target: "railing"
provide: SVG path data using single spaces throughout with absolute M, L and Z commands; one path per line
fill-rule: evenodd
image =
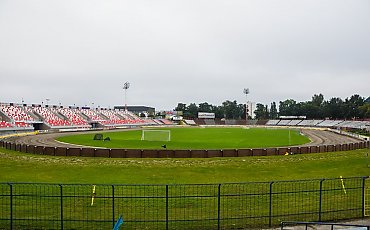
M 283 221 L 332 221 L 345 219 L 362 218 L 365 214 L 365 182 L 368 177 L 356 177 L 352 178 L 290 181 L 256 182 L 246 183 L 163 185 L 108 185 L 17 183 L 0 183 L 0 229 L 111 229 L 121 214 L 124 221 L 122 229 L 220 229 L 259 228 L 277 226 Z
M 329 226 L 331 230 L 336 229 L 343 229 L 362 230 L 370 230 L 370 226 L 365 225 L 349 224 L 333 223 L 313 222 L 298 222 L 292 221 L 294 222 L 282 222 L 281 225 L 281 230 L 284 230 L 286 226 L 305 226 L 305 230 L 312 229 L 318 229 L 319 226 Z M 292 228 L 288 228 L 286 229 L 290 229 Z

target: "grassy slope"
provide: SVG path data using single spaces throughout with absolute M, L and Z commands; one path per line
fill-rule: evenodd
M 104 133 L 104 137 L 110 136 L 111 141 L 107 142 L 101 141 L 94 141 L 93 138 L 94 134 L 73 135 L 62 137 L 58 139 L 60 141 L 90 146 L 94 146 L 112 148 L 129 148 L 152 149 L 160 149 L 163 144 L 166 144 L 168 149 L 222 149 L 245 148 L 272 147 L 303 144 L 309 142 L 309 139 L 299 134 L 298 130 L 278 129 L 268 129 L 256 128 L 252 129 L 234 128 L 171 128 L 171 142 L 145 141 L 141 141 L 141 130 L 108 133 Z M 290 133 L 290 141 L 289 138 L 289 131 Z
M 40 182 L 63 183 L 109 183 L 132 184 L 213 183 L 259 181 L 308 179 L 313 178 L 331 178 L 369 175 L 370 170 L 367 166 L 368 162 L 366 156 L 369 150 L 361 150 L 340 152 L 284 156 L 229 158 L 189 159 L 119 159 L 68 157 L 56 157 L 25 154 L 0 148 L 0 182 Z

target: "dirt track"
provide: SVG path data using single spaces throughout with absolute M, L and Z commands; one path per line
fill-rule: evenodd
M 305 135 L 312 141 L 302 146 L 323 145 L 330 145 L 350 143 L 359 142 L 359 140 L 354 138 L 342 135 L 328 131 L 308 129 L 303 129 L 302 132 Z M 38 145 L 42 146 L 63 147 L 76 147 L 76 145 L 71 144 L 61 143 L 55 140 L 58 137 L 66 135 L 77 134 L 69 132 L 67 133 L 61 133 L 43 134 L 32 136 L 28 136 L 12 138 L 12 140 L 19 144 Z M 103 131 L 105 132 L 112 132 L 123 131 L 121 130 L 114 130 L 110 131 Z M 101 133 L 102 131 L 97 131 L 95 132 L 89 132 L 92 133 L 97 133 L 97 132 Z

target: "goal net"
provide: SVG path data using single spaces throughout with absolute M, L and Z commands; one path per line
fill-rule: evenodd
M 170 130 L 142 130 L 142 133 L 141 140 L 150 141 L 170 141 L 171 139 L 171 135 Z

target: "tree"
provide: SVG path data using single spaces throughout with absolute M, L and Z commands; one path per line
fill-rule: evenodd
M 365 104 L 359 107 L 360 116 L 363 118 L 370 118 L 370 103 L 365 103 Z
M 198 110 L 199 112 L 197 105 L 194 103 L 190 103 L 192 104 L 188 104 L 190 105 L 186 107 L 186 111 L 184 112 L 184 116 L 190 118 L 197 118 L 198 114 Z
M 344 119 L 345 117 L 345 108 L 344 103 L 342 99 L 337 97 L 333 97 L 335 98 L 332 98 L 328 101 L 324 103 L 324 112 L 325 116 L 331 119 Z
M 297 106 L 297 104 L 295 100 L 291 99 L 287 99 L 287 100 L 279 102 L 279 115 L 282 116 L 291 116 L 298 115 Z
M 199 112 L 210 112 L 208 113 L 212 112 L 212 105 L 207 103 L 208 102 L 203 102 L 205 103 L 200 103 L 199 106 Z
M 211 108 L 211 112 L 214 113 L 215 113 L 215 118 L 219 119 L 224 118 L 224 114 L 225 114 L 224 110 L 222 106 L 212 106 Z
M 254 111 L 256 119 L 261 119 L 259 120 L 267 119 L 269 118 L 269 114 L 267 104 L 266 106 L 260 103 L 259 103 L 257 104 L 256 105 L 256 110 Z
M 226 100 L 228 101 L 223 102 L 222 105 L 225 114 L 225 118 L 228 119 L 240 119 L 242 116 L 244 112 L 244 109 L 242 104 L 237 104 L 236 100 L 232 101 Z
M 186 108 L 186 104 L 182 103 L 178 103 L 177 107 L 173 110 L 177 111 L 181 111 L 185 112 Z
M 270 119 L 277 119 L 278 117 L 278 113 L 277 109 L 276 104 L 277 103 L 273 102 L 271 104 L 269 116 Z
M 315 94 L 312 97 L 312 101 L 311 99 L 312 105 L 320 107 L 323 104 L 324 100 L 324 96 L 320 93 L 319 95 Z
M 344 103 L 346 108 L 345 118 L 349 119 L 356 118 L 360 118 L 361 116 L 359 108 L 360 106 L 364 105 L 365 100 L 366 99 L 356 94 L 354 95 L 353 95 L 348 99 L 347 97 Z

